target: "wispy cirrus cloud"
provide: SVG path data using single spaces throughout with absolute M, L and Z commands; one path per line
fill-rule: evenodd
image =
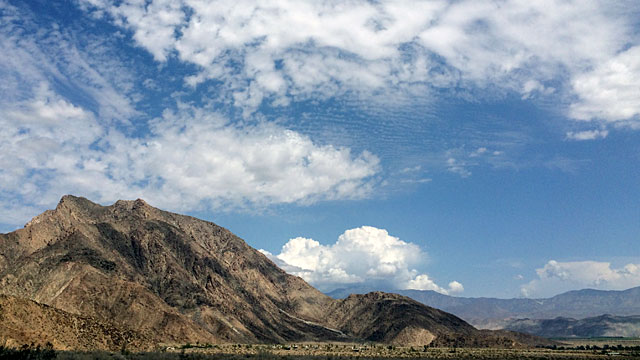
M 30 13 L 2 1 L 1 5 L 3 22 L 0 26 L 0 74 L 4 80 L 0 86 L 3 91 L 2 103 L 9 104 L 37 97 L 36 93 L 44 82 L 52 90 L 75 95 L 76 102 L 93 112 L 104 122 L 130 123 L 132 118 L 141 115 L 135 107 L 134 93 L 135 73 L 119 59 L 111 50 L 112 45 L 109 39 L 87 37 L 82 43 L 76 40 L 67 32 L 71 29 L 64 29 L 54 22 L 48 27 L 40 28 Z

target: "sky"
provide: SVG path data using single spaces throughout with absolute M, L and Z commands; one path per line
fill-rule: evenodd
M 469 0 L 445 1 L 197 0 L 0 0 L 0 232 L 12 232 L 46 209 L 54 208 L 64 194 L 74 194 L 108 206 L 119 199 L 142 198 L 155 207 L 199 217 L 230 229 L 285 269 L 326 292 L 339 288 L 434 290 L 449 295 L 475 297 L 549 297 L 565 291 L 586 288 L 617 290 L 640 286 L 640 9 L 639 1 Z

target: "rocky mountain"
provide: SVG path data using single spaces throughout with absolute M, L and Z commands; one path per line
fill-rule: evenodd
M 101 206 L 83 198 L 64 196 L 56 208 L 36 217 L 22 229 L 0 236 L 0 292 L 21 299 L 29 299 L 72 315 L 88 318 L 117 329 L 132 329 L 153 344 L 163 343 L 333 341 L 375 341 L 421 345 L 454 338 L 457 344 L 469 344 L 522 346 L 523 341 L 512 340 L 509 333 L 496 334 L 479 331 L 456 317 L 402 296 L 376 293 L 335 300 L 321 293 L 299 278 L 285 273 L 266 257 L 229 231 L 212 223 L 156 209 L 141 200 L 117 202 L 110 206 Z M 2 321 L 0 328 L 9 326 Z
M 640 337 L 640 316 L 615 316 L 606 314 L 600 316 L 581 319 L 577 319 L 558 317 L 554 319 L 518 319 L 507 322 L 504 327 L 506 329 L 547 337 L 578 337 L 582 338 L 593 337 Z
M 560 318 L 579 319 L 596 317 L 605 314 L 624 316 L 640 315 L 640 286 L 622 291 L 607 291 L 588 289 L 567 292 L 550 298 L 534 299 L 507 299 L 485 298 L 472 298 L 448 296 L 434 291 L 408 290 L 394 291 L 400 294 L 407 296 L 426 305 L 437 308 L 456 315 L 477 327 L 489 329 L 497 329 L 514 328 L 509 324 L 515 324 L 516 319 L 526 319 L 528 324 L 532 321 Z M 353 292 L 364 292 L 368 290 L 361 288 L 349 288 L 336 290 L 328 294 L 335 298 L 342 298 Z M 625 331 L 619 332 L 607 332 L 613 336 L 622 336 Z M 517 328 L 525 332 L 524 328 Z

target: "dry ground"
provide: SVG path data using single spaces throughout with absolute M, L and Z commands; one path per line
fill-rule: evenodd
M 419 358 L 442 359 L 605 359 L 624 359 L 629 358 L 640 359 L 640 350 L 625 350 L 609 349 L 605 351 L 600 350 L 548 349 L 543 348 L 533 349 L 450 348 L 400 347 L 376 344 L 312 343 L 277 345 L 243 345 L 239 344 L 215 345 L 208 347 L 194 347 L 185 349 L 170 347 L 165 351 L 172 352 L 178 352 L 188 355 L 202 355 L 227 354 L 240 355 L 248 358 L 271 359 L 285 357 L 299 359 L 305 358 L 326 359 L 349 358 Z M 622 343 L 626 346 L 635 346 L 640 345 L 640 341 Z M 574 347 L 574 345 L 567 343 L 566 347 Z M 606 343 L 602 342 L 597 346 L 601 347 Z

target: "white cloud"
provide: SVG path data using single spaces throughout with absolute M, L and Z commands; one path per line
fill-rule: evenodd
M 599 65 L 592 71 L 586 72 L 575 77 L 571 83 L 580 100 L 571 106 L 571 116 L 579 120 L 601 119 L 609 122 L 633 118 L 637 119 L 640 114 L 640 68 L 640 46 L 634 46 L 618 54 L 614 57 Z
M 330 145 L 321 146 L 313 143 L 311 139 L 299 133 L 268 123 L 262 123 L 238 127 L 226 122 L 226 118 L 204 109 L 190 109 L 175 113 L 167 110 L 162 118 L 152 122 L 151 135 L 134 149 L 141 157 L 132 160 L 134 165 L 144 170 L 147 178 L 160 178 L 156 189 L 161 193 L 176 193 L 176 199 L 165 199 L 174 204 L 185 203 L 185 207 L 192 206 L 199 201 L 215 203 L 222 202 L 238 205 L 246 202 L 254 205 L 267 205 L 277 203 L 306 203 L 324 199 L 349 199 L 366 197 L 371 190 L 372 183 L 368 181 L 378 170 L 378 158 L 367 152 L 354 156 L 348 148 L 337 148 Z
M 453 281 L 448 284 L 449 291 L 448 289 L 449 293 L 459 293 L 464 291 L 464 288 L 462 284 L 456 281 Z
M 468 170 L 468 164 L 455 158 L 451 157 L 449 157 L 446 162 L 447 166 L 447 170 L 452 173 L 456 174 L 462 177 L 462 178 L 466 178 L 470 176 L 472 174 L 470 170 Z
M 521 93 L 524 99 L 536 93 L 545 96 L 563 89 L 565 93 L 578 95 L 570 110 L 571 116 L 580 119 L 626 120 L 638 114 L 637 89 L 631 86 L 639 81 L 638 54 L 637 38 L 633 31 L 638 2 L 577 1 L 546 0 L 538 1 L 507 0 L 496 2 L 467 0 L 459 1 L 322 1 L 246 0 L 233 2 L 194 0 L 171 1 L 159 0 L 143 2 L 126 1 L 118 3 L 91 1 L 87 2 L 114 16 L 116 23 L 132 30 L 134 40 L 161 62 L 173 53 L 178 59 L 198 66 L 200 70 L 184 79 L 191 85 L 210 79 L 225 81 L 233 93 L 235 103 L 252 111 L 265 100 L 282 105 L 297 97 L 333 96 L 348 92 L 368 94 L 382 91 L 403 92 L 419 84 L 441 87 L 494 88 Z
M 486 164 L 496 167 L 505 166 L 503 159 L 504 151 L 491 149 L 484 146 L 480 146 L 471 151 L 467 150 L 465 146 L 449 149 L 440 154 L 438 160 L 438 165 L 442 166 L 450 173 L 456 174 L 462 178 L 469 178 L 472 174 L 472 169 Z M 504 147 L 507 143 L 497 144 Z
M 540 93 L 546 95 L 552 94 L 556 90 L 552 87 L 546 87 L 537 80 L 529 80 L 524 83 L 521 91 L 522 95 L 522 99 L 527 99 L 533 96 L 534 93 Z
M 346 230 L 333 245 L 322 245 L 316 240 L 301 237 L 290 239 L 282 248 L 279 254 L 275 255 L 262 251 L 287 271 L 301 277 L 315 286 L 325 291 L 331 290 L 345 284 L 367 284 L 384 288 L 405 289 L 434 290 L 445 294 L 463 291 L 463 286 L 455 281 L 451 282 L 448 288 L 439 287 L 428 275 L 419 273 L 415 267 L 426 261 L 427 256 L 416 244 L 405 242 L 389 234 L 386 230 L 368 226 Z
M 570 140 L 584 141 L 585 140 L 593 140 L 601 138 L 606 138 L 608 135 L 608 130 L 584 130 L 586 131 L 571 132 L 567 132 L 566 137 Z
M 143 197 L 154 205 L 174 210 L 252 206 L 257 207 L 286 203 L 311 203 L 317 200 L 362 198 L 368 196 L 373 186 L 372 177 L 379 169 L 377 157 L 367 152 L 352 156 L 349 149 L 317 144 L 302 134 L 268 123 L 240 126 L 230 123 L 222 116 L 210 110 L 185 106 L 177 112 L 165 111 L 164 115 L 150 123 L 151 131 L 146 137 L 130 137 L 115 129 L 98 123 L 93 113 L 71 103 L 52 92 L 45 83 L 36 92 L 36 97 L 13 105 L 3 104 L 0 119 L 0 179 L 3 221 L 27 221 L 7 214 L 24 213 L 23 209 L 50 207 L 65 193 L 84 195 L 101 202 L 109 202 L 122 198 Z
M 485 147 L 479 147 L 479 148 L 469 154 L 470 157 L 478 157 L 486 153 L 489 150 Z
M 123 2 L 117 7 L 112 8 L 114 15 L 121 17 L 126 17 L 128 22 L 135 30 L 133 37 L 138 43 L 145 44 L 145 46 L 157 60 L 162 61 L 166 60 L 168 51 L 170 51 L 174 41 L 174 35 L 176 28 L 183 23 L 185 16 L 180 2 L 169 0 L 157 0 L 147 3 L 141 3 L 137 1 L 127 1 Z M 105 4 L 93 4 L 91 5 L 103 5 Z
M 452 294 L 464 292 L 464 288 L 462 284 L 456 281 L 453 281 L 448 284 L 448 288 L 444 288 L 437 285 L 428 275 L 424 274 L 420 274 L 413 279 L 407 282 L 404 289 L 425 290 L 432 290 L 444 294 Z
M 74 174 L 89 156 L 91 144 L 104 135 L 104 131 L 91 113 L 70 103 L 54 94 L 44 83 L 36 89 L 36 98 L 10 106 L 4 105 L 0 117 L 0 126 L 3 130 L 0 134 L 0 186 L 3 190 L 1 195 L 3 205 L 0 209 L 4 222 L 24 221 L 29 218 L 18 219 L 8 215 L 14 213 L 23 214 L 28 211 L 46 204 L 55 204 L 55 199 L 42 188 L 58 182 L 52 180 L 52 173 Z M 68 187 L 73 187 L 73 183 L 67 183 Z M 23 202 L 20 198 L 29 199 Z
M 135 73 L 109 51 L 111 39 L 84 38 L 75 42 L 57 26 L 39 32 L 30 13 L 0 2 L 4 17 L 0 25 L 0 89 L 3 95 L 0 100 L 0 217 L 5 225 L 20 225 L 39 212 L 54 205 L 64 193 L 74 193 L 105 203 L 119 199 L 141 197 L 158 206 L 173 210 L 237 208 L 249 205 L 253 208 L 286 203 L 307 204 L 322 200 L 363 198 L 369 195 L 376 181 L 373 177 L 379 170 L 379 158 L 367 152 L 352 154 L 349 148 L 317 144 L 307 136 L 274 124 L 247 119 L 241 124 L 234 123 L 207 105 L 200 107 L 180 103 L 154 120 L 139 119 L 140 113 L 135 107 L 136 83 L 152 88 L 157 83 Z M 142 23 L 165 18 L 158 26 L 170 27 L 178 9 L 169 2 L 151 4 L 145 11 L 154 12 Z M 158 42 L 158 58 L 162 56 L 165 46 Z M 140 36 L 166 36 L 154 33 Z
M 621 290 L 637 286 L 640 286 L 640 264 L 628 264 L 620 268 L 612 268 L 610 263 L 606 262 L 589 261 L 569 262 L 559 262 L 551 259 L 543 268 L 535 270 L 539 278 L 521 286 L 521 291 L 524 296 L 531 297 L 543 297 L 555 295 L 564 291 L 588 288 L 607 290 Z
M 83 94 L 79 98 L 89 101 L 84 106 L 91 105 L 92 109 L 87 109 L 97 114 L 101 121 L 127 123 L 135 116 L 139 115 L 135 108 L 132 98 L 135 73 L 118 61 L 110 48 L 112 39 L 87 38 L 84 42 L 73 41 L 70 36 L 57 26 L 45 29 L 38 28 L 31 15 L 7 4 L 3 4 L 3 16 L 0 25 L 0 76 L 3 80 L 0 86 L 0 91 L 3 95 L 0 102 L 9 105 L 28 100 L 37 96 L 36 92 L 44 82 L 50 88 L 61 88 L 65 91 Z

